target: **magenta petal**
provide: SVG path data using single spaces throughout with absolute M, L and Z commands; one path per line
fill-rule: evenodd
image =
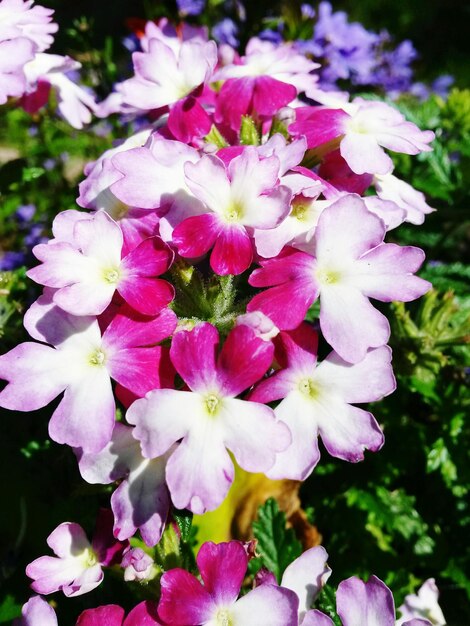
M 95 608 L 86 610 L 81 613 L 76 623 L 76 626 L 122 626 L 125 612 L 124 609 L 117 605 L 105 605 Z
M 217 544 L 208 541 L 202 545 L 197 556 L 197 564 L 203 580 L 205 589 L 210 593 L 217 605 L 226 605 L 234 603 L 238 597 L 246 572 L 248 564 L 247 554 L 242 544 L 236 541 Z
M 356 576 L 343 581 L 339 584 L 336 597 L 337 603 L 337 611 L 344 626 L 355 626 L 369 624 L 376 626 L 395 626 L 395 610 L 393 597 L 389 588 L 379 579 L 372 575 L 366 584 Z
M 304 279 L 275 286 L 256 295 L 247 305 L 247 311 L 254 311 L 258 310 L 262 312 L 271 319 L 276 326 L 282 330 L 288 330 L 296 328 L 303 320 L 310 305 L 315 301 L 318 296 L 318 291 L 315 287 L 313 280 Z
M 128 542 L 121 542 L 116 539 L 113 534 L 114 518 L 113 514 L 111 510 L 101 508 L 98 514 L 95 531 L 93 537 L 92 546 L 98 557 L 101 564 L 107 566 L 115 565 L 121 562 L 124 549 L 128 546 Z
M 182 221 L 173 231 L 173 243 L 177 246 L 179 254 L 184 257 L 196 258 L 205 254 L 214 244 L 220 231 L 220 224 L 216 216 L 212 214 L 205 214 L 190 217 Z
M 258 76 L 255 80 L 252 103 L 252 110 L 262 116 L 272 116 L 281 108 L 286 106 L 296 98 L 297 94 L 297 90 L 293 85 L 280 81 L 269 76 Z
M 170 283 L 162 279 L 150 278 L 143 276 L 134 275 L 125 278 L 119 282 L 118 291 L 125 301 L 137 311 L 145 315 L 156 315 L 172 301 L 175 295 L 175 289 Z
M 221 230 L 215 244 L 210 260 L 210 264 L 215 273 L 219 275 L 238 275 L 248 269 L 251 264 L 253 257 L 253 246 L 252 241 L 243 227 L 237 227 L 227 227 Z
M 246 114 L 250 112 L 254 88 L 256 79 L 253 77 L 245 77 L 241 78 L 230 79 L 226 80 L 219 93 L 216 106 L 215 118 L 216 122 L 225 124 L 237 132 L 240 128 L 242 115 Z
M 123 626 L 159 626 L 162 624 L 158 619 L 156 603 L 149 601 L 143 601 L 131 610 L 127 617 L 124 621 Z M 107 626 L 106 622 L 100 626 Z
M 201 323 L 190 331 L 180 331 L 174 335 L 170 351 L 171 359 L 176 369 L 191 390 L 196 391 L 200 389 L 205 390 L 214 384 L 216 373 L 216 351 L 219 341 L 219 337 L 217 329 L 209 323 Z
M 297 121 L 289 126 L 289 131 L 295 136 L 304 135 L 307 140 L 307 145 L 309 149 L 314 148 L 326 143 L 330 142 L 344 134 L 345 130 L 345 123 L 350 117 L 343 109 L 326 109 L 318 107 L 306 107 L 306 109 L 297 109 Z M 306 111 L 308 115 L 307 119 L 300 119 L 305 116 L 301 114 Z
M 188 144 L 197 139 L 203 137 L 209 133 L 212 125 L 211 118 L 195 97 L 189 96 L 176 103 L 171 109 L 167 123 L 169 129 L 174 137 L 181 142 Z
M 164 387 L 164 382 L 168 382 L 164 368 L 172 364 L 168 360 L 163 348 L 159 346 L 148 348 L 127 348 L 119 351 L 110 358 L 109 365 L 112 377 L 115 380 L 121 385 L 141 398 L 145 396 L 147 392 Z M 128 367 L 131 362 L 132 367 Z
M 121 267 L 127 275 L 154 276 L 158 276 L 166 272 L 169 268 L 174 258 L 174 252 L 158 237 L 151 237 L 143 241 L 122 260 Z
M 163 574 L 161 581 L 161 597 L 158 609 L 158 615 L 165 623 L 171 626 L 198 626 L 207 622 L 212 618 L 217 608 L 209 594 L 195 577 L 182 569 L 173 569 Z
M 235 397 L 261 379 L 271 365 L 274 354 L 274 348 L 271 342 L 265 341 L 256 335 L 252 329 L 244 325 L 235 327 L 229 334 L 224 344 L 217 363 L 218 377 L 219 381 L 223 386 L 224 394 Z
M 161 311 L 158 316 L 150 318 L 142 315 L 127 306 L 123 306 L 112 320 L 103 335 L 103 346 L 119 349 L 154 345 L 165 339 L 171 335 L 176 327 L 177 323 L 177 318 L 174 312 L 166 308 Z

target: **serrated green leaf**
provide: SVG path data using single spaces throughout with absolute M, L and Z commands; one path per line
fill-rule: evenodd
M 302 547 L 293 530 L 286 527 L 286 517 L 284 513 L 280 511 L 277 502 L 271 498 L 262 506 L 258 510 L 258 519 L 253 524 L 254 535 L 258 542 L 257 550 L 260 552 L 263 565 L 268 569 L 274 573 L 279 583 L 280 583 L 285 568 L 302 553 Z

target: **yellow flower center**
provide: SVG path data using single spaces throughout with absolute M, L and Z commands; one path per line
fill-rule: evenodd
M 341 280 L 341 274 L 339 271 L 335 270 L 322 269 L 318 269 L 316 273 L 317 278 L 320 283 L 324 285 L 331 285 L 336 283 Z
M 243 208 L 238 202 L 232 202 L 223 212 L 223 216 L 224 220 L 228 223 L 235 223 L 240 221 L 243 216 Z
M 103 271 L 103 277 L 105 281 L 106 282 L 110 284 L 115 284 L 119 281 L 120 275 L 118 268 L 108 268 Z
M 91 568 L 99 562 L 96 554 L 91 547 L 85 549 L 80 555 L 80 559 L 83 564 L 85 568 Z
M 310 399 L 314 399 L 318 398 L 320 392 L 319 388 L 315 384 L 313 380 L 309 378 L 304 378 L 299 382 L 298 387 L 299 390 L 302 394 Z
M 229 611 L 226 609 L 219 609 L 217 612 L 215 619 L 215 622 L 217 626 L 233 626 L 233 622 L 230 615 Z
M 221 400 L 217 395 L 213 394 L 208 394 L 204 399 L 204 403 L 206 411 L 210 416 L 215 416 L 220 408 Z
M 100 349 L 96 349 L 89 357 L 89 364 L 93 366 L 100 366 L 104 365 L 106 357 L 105 353 Z

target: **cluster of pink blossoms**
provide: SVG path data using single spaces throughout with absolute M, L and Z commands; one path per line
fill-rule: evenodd
M 33 339 L 0 356 L 0 377 L 8 382 L 0 395 L 0 406 L 28 413 L 62 397 L 49 422 L 50 439 L 74 448 L 82 477 L 89 483 L 118 484 L 110 500 L 113 516 L 111 538 L 90 543 L 78 524 L 62 523 L 47 540 L 57 557 L 40 557 L 26 569 L 37 593 L 81 594 L 101 583 L 103 568 L 121 559 L 127 580 L 146 578 L 154 565 L 145 552 L 131 551 L 127 542 L 138 530 L 147 547 L 158 544 L 173 507 L 201 514 L 221 505 L 234 479 L 234 461 L 247 472 L 264 473 L 270 478 L 304 480 L 319 462 L 319 436 L 329 454 L 349 462 L 362 461 L 365 450 L 379 451 L 385 439 L 373 414 L 355 405 L 379 400 L 395 390 L 387 319 L 370 301 L 413 301 L 429 290 L 430 284 L 414 275 L 425 258 L 421 249 L 384 242 L 387 231 L 406 221 L 419 225 L 430 210 L 421 194 L 393 176 L 393 164 L 385 149 L 412 155 L 428 149 L 434 133 L 420 130 L 388 104 L 357 99 L 350 103 L 319 90 L 315 74 L 316 64 L 290 47 L 251 40 L 244 57 L 218 48 L 201 30 L 160 28 L 151 22 L 133 59 L 135 76 L 120 84 L 100 109 L 146 115 L 154 122 L 87 166 L 77 202 L 85 210 L 65 210 L 54 219 L 52 240 L 33 249 L 39 263 L 27 274 L 45 290 L 25 315 L 24 326 Z M 309 608 L 327 573 L 323 548 L 305 554 L 288 568 L 279 587 L 268 573 L 253 591 L 238 599 L 249 559 L 242 545 L 235 542 L 202 547 L 197 560 L 203 583 L 187 572 L 173 569 L 162 576 L 160 605 L 141 603 L 125 618 L 121 607 L 109 606 L 84 612 L 77 624 L 210 626 L 330 626 L 330 618 Z M 393 626 L 395 618 L 392 595 L 382 582 L 374 578 L 366 584 L 354 578 L 341 583 L 338 593 L 338 611 L 345 626 Z M 19 0 L 1 0 L 0 11 L 12 11 L 1 45 L 25 46 L 34 54 L 51 39 L 50 12 Z M 213 306 L 200 306 L 209 280 L 221 290 Z M 35 598 L 25 606 L 23 624 L 32 610 L 51 615 L 52 608 Z M 332 348 L 327 358 L 317 362 L 319 334 Z M 319 301 L 318 327 L 304 320 L 309 307 Z M 116 422 L 116 399 L 125 410 L 123 419 Z M 408 626 L 427 623 L 413 619 Z
M 35 113 L 47 104 L 51 90 L 55 93 L 58 110 L 71 126 L 79 129 L 92 120 L 92 113 L 98 114 L 98 106 L 92 93 L 74 82 L 66 73 L 80 69 L 81 64 L 69 57 L 45 52 L 53 43 L 53 35 L 58 29 L 58 25 L 52 21 L 53 10 L 38 5 L 34 6 L 34 0 L 0 0 L 0 104 L 4 104 L 9 97 L 20 98 L 19 103 L 27 113 Z

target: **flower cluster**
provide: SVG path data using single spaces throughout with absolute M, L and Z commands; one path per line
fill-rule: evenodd
M 53 44 L 53 35 L 59 27 L 52 20 L 53 10 L 38 5 L 34 6 L 34 0 L 1 0 L 0 5 L 0 104 L 4 104 L 9 97 L 21 98 L 20 105 L 29 113 L 34 113 L 47 104 L 51 90 L 55 92 L 58 110 L 71 126 L 79 129 L 91 121 L 91 113 L 95 111 L 97 106 L 93 95 L 70 79 L 67 73 L 80 68 L 81 64 L 68 57 L 44 52 Z
M 102 569 L 121 557 L 127 579 L 151 578 L 154 564 L 145 552 L 129 551 L 128 541 L 138 530 L 147 547 L 159 543 L 173 507 L 201 514 L 221 505 L 234 479 L 235 463 L 247 472 L 266 474 L 270 478 L 306 479 L 319 461 L 319 436 L 330 455 L 355 463 L 384 444 L 383 431 L 371 413 L 355 405 L 379 400 L 395 390 L 387 318 L 369 300 L 412 302 L 429 290 L 430 284 L 415 275 L 425 257 L 420 249 L 385 242 L 386 233 L 405 221 L 420 224 L 431 209 L 418 191 L 394 177 L 392 161 L 386 150 L 410 155 L 430 150 L 433 132 L 421 130 L 388 104 L 361 100 L 334 100 L 317 86 L 316 64 L 289 46 L 251 40 L 243 57 L 227 60 L 201 30 L 164 30 L 149 22 L 140 51 L 133 54 L 134 76 L 118 85 L 107 107 L 139 113 L 154 122 L 87 166 L 77 203 L 86 211 L 66 210 L 53 221 L 53 238 L 32 250 L 39 263 L 27 275 L 45 290 L 25 314 L 24 325 L 32 339 L 0 357 L 0 377 L 8 382 L 0 394 L 0 406 L 19 411 L 35 411 L 61 396 L 49 423 L 50 439 L 74 448 L 82 477 L 89 483 L 118 484 L 111 498 L 113 539 L 88 541 L 80 526 L 64 522 L 47 539 L 57 557 L 41 557 L 27 567 L 35 590 L 44 595 L 60 589 L 67 595 L 81 594 L 101 583 Z M 157 614 L 149 604 L 141 604 L 125 618 L 120 606 L 102 607 L 80 617 L 78 624 L 151 624 L 241 626 L 330 624 L 328 616 L 309 611 L 317 587 L 326 574 L 324 549 L 306 554 L 287 569 L 280 587 L 269 576 L 250 593 L 238 598 L 249 560 L 244 547 L 236 542 L 202 547 L 197 560 L 203 584 L 185 570 L 166 571 L 161 580 L 162 595 Z M 365 584 L 355 579 L 341 584 L 337 607 L 345 625 L 394 623 L 391 594 L 377 578 Z M 31 599 L 24 611 L 50 613 L 50 607 Z M 329 343 L 330 353 L 318 363 L 318 341 Z M 311 305 L 320 307 L 315 326 L 305 320 Z M 321 574 L 310 567 L 309 558 L 321 563 Z M 50 31 L 49 16 L 42 15 L 43 30 Z M 8 42 L 24 41 L 12 29 Z M 115 419 L 118 405 L 124 418 Z
M 225 543 L 204 543 L 197 556 L 200 579 L 184 570 L 177 568 L 168 570 L 161 578 L 161 597 L 159 602 L 143 602 L 137 605 L 124 620 L 124 610 L 117 605 L 108 605 L 83 611 L 75 626 L 96 626 L 101 623 L 110 626 L 228 626 L 333 626 L 333 621 L 328 615 L 311 607 L 329 578 L 331 571 L 327 564 L 328 555 L 323 547 L 311 548 L 287 567 L 279 584 L 268 569 L 258 573 L 249 592 L 239 597 L 250 557 L 245 545 L 236 541 Z M 378 578 L 373 576 L 365 583 L 355 576 L 339 583 L 336 596 L 337 612 L 344 626 L 395 626 L 395 607 L 391 590 Z M 24 607 L 22 625 L 39 624 L 41 619 L 49 626 L 58 625 L 54 611 L 41 597 L 35 595 Z M 404 616 L 396 623 L 402 626 L 430 626 L 430 622 L 418 612 L 409 612 L 403 607 L 399 607 Z M 418 593 L 424 597 L 433 588 L 434 580 L 428 580 Z M 421 603 L 421 607 L 432 607 L 435 615 L 443 616 L 434 597 L 434 608 L 428 603 Z M 433 620 L 433 624 L 443 624 L 446 622 Z

